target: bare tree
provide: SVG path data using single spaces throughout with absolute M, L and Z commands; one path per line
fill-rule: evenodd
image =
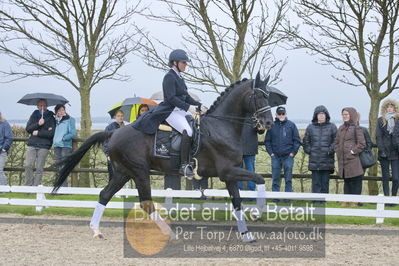
M 276 82 L 280 79 L 279 75 L 286 61 L 277 59 L 273 55 L 274 49 L 284 37 L 279 31 L 282 21 L 288 8 L 288 0 L 275 0 L 271 11 L 266 1 L 244 0 L 187 0 L 183 1 L 159 0 L 157 2 L 163 3 L 167 10 L 168 14 L 158 14 L 150 13 L 146 16 L 151 19 L 183 26 L 186 33 L 182 33 L 182 42 L 192 61 L 189 71 L 186 75 L 188 82 L 205 87 L 198 90 L 205 91 L 218 92 L 229 84 L 241 79 L 244 74 L 251 75 L 261 69 L 265 75 L 272 73 L 271 82 Z M 154 38 L 147 33 L 143 33 L 145 41 L 138 51 L 148 65 L 163 70 L 167 69 L 167 55 L 156 52 L 159 46 L 172 50 L 167 44 Z
M 128 5 L 126 1 L 114 0 L 75 0 L 71 1 L 63 0 L 2 0 L 0 11 L 0 52 L 9 55 L 15 60 L 17 67 L 1 72 L 9 77 L 9 81 L 30 77 L 42 77 L 51 76 L 65 81 L 80 93 L 81 103 L 81 137 L 87 137 L 91 134 L 90 95 L 91 89 L 100 82 L 107 79 L 126 80 L 128 77 L 117 73 L 126 62 L 127 55 L 136 48 L 134 37 L 136 33 L 129 22 L 133 15 L 139 12 L 139 1 L 132 6 Z M 88 180 L 79 180 L 79 185 L 87 185 Z
M 370 97 L 371 103 L 369 114 L 369 129 L 373 140 L 375 140 L 375 132 L 381 99 L 387 98 L 396 87 L 399 79 L 399 33 L 399 25 L 398 21 L 399 1 L 395 0 L 302 0 L 297 0 L 294 10 L 301 20 L 303 24 L 291 26 L 288 21 L 286 31 L 293 39 L 293 47 L 297 49 L 306 49 L 312 53 L 320 56 L 320 63 L 331 66 L 343 72 L 342 76 L 334 78 L 346 84 L 363 87 Z M 378 188 L 376 182 L 369 182 L 369 193 L 374 194 L 378 193 Z M 369 172 L 372 176 L 377 174 L 376 166 Z M 309 33 L 300 30 L 311 28 Z

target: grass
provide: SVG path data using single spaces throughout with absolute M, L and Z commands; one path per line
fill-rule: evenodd
M 22 206 L 0 205 L 0 213 L 13 213 L 28 216 L 53 215 L 61 216 L 66 215 L 80 217 L 91 217 L 93 210 L 92 208 L 81 208 L 51 207 L 45 208 L 40 212 L 37 213 L 34 206 Z M 315 223 L 338 224 L 371 225 L 375 225 L 375 218 L 367 217 L 341 216 L 316 216 Z M 64 200 L 97 201 L 99 196 L 93 195 L 52 195 L 46 194 L 46 199 L 53 200 Z M 230 203 L 229 199 L 218 199 L 196 200 L 182 198 L 178 199 L 174 199 L 174 203 L 191 203 L 195 204 L 210 203 Z M 2 193 L 0 198 L 11 198 L 32 199 L 36 198 L 36 194 L 16 193 Z M 111 209 L 107 208 L 103 216 L 118 218 L 127 216 L 128 212 L 121 209 Z M 285 219 L 278 219 L 272 222 L 267 219 L 267 214 L 264 213 L 261 219 L 255 223 L 271 223 L 292 222 L 298 223 L 285 217 L 280 216 Z M 230 215 L 224 211 L 216 211 L 212 221 L 215 222 L 222 222 Z M 385 218 L 383 225 L 392 226 L 399 226 L 399 219 L 389 218 Z M 126 201 L 131 202 L 138 202 L 138 197 L 120 198 L 114 197 L 111 201 L 118 202 Z M 324 206 L 330 208 L 343 208 L 340 202 L 329 202 Z M 365 205 L 348 208 L 366 209 L 376 209 L 375 204 L 363 204 Z M 293 206 L 304 206 L 310 202 L 304 201 L 292 201 Z M 204 220 L 199 212 L 193 212 L 193 216 L 196 221 Z M 164 198 L 154 198 L 154 202 L 164 203 Z M 392 207 L 386 207 L 387 210 L 399 210 L 399 205 Z M 254 204 L 254 201 L 244 201 L 243 204 Z M 287 206 L 289 205 L 281 202 L 277 206 Z M 320 207 L 322 205 L 315 205 Z

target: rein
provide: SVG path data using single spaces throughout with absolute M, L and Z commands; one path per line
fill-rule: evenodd
M 254 97 L 256 91 L 259 91 L 263 93 L 266 98 L 268 98 L 270 93 L 259 88 L 253 88 L 253 92 L 250 97 L 250 99 L 253 99 L 253 103 L 256 109 L 252 116 L 251 115 L 251 120 L 257 124 L 259 124 L 259 120 L 258 120 L 257 116 L 263 113 L 267 112 L 271 110 L 271 106 L 270 105 L 259 108 L 257 108 L 257 106 L 256 101 Z M 253 122 L 246 122 L 247 118 L 245 118 L 237 116 L 217 115 L 208 114 L 207 117 L 209 117 L 222 120 L 235 122 L 236 123 L 240 123 L 240 124 L 253 126 Z M 254 85 L 255 87 L 255 81 L 254 83 L 253 87 Z

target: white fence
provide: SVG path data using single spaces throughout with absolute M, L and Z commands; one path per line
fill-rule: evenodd
M 399 210 L 385 210 L 385 204 L 399 204 L 399 197 L 388 197 L 381 195 L 376 196 L 358 195 L 330 194 L 302 193 L 270 192 L 265 192 L 266 199 L 316 200 L 320 200 L 342 202 L 348 202 L 371 203 L 376 204 L 376 209 L 344 208 L 315 208 L 315 214 L 346 216 L 368 217 L 372 217 L 376 218 L 376 223 L 383 223 L 385 218 L 399 218 Z M 29 186 L 0 186 L 0 192 L 36 193 L 36 199 L 6 198 L 0 198 L 0 205 L 11 205 L 36 206 L 36 211 L 40 212 L 43 207 L 77 207 L 94 208 L 98 201 L 82 201 L 74 200 L 46 199 L 45 194 L 51 193 L 53 187 L 47 187 L 39 186 L 35 187 Z M 227 190 L 223 190 L 207 189 L 202 192 L 197 190 L 168 190 L 152 190 L 152 197 L 165 197 L 165 202 L 161 204 L 168 209 L 174 207 L 178 204 L 173 203 L 173 198 L 199 198 L 203 195 L 210 197 L 229 197 Z M 195 202 L 191 204 L 185 204 L 179 203 L 179 208 L 190 208 L 198 211 L 204 208 L 232 209 L 231 204 L 207 202 L 200 204 Z M 101 188 L 61 187 L 58 192 L 60 194 L 68 194 L 99 195 Z M 123 202 L 118 202 L 112 201 L 108 203 L 107 208 L 122 209 L 127 207 L 131 208 L 135 203 L 127 205 Z M 115 196 L 138 196 L 138 189 L 121 189 Z M 246 198 L 257 198 L 257 191 L 241 191 L 241 197 Z M 278 213 L 293 211 L 293 209 L 278 206 L 272 210 Z M 255 207 L 255 204 L 244 205 L 244 208 L 248 208 Z M 263 209 L 264 212 L 270 211 L 269 207 L 265 205 Z

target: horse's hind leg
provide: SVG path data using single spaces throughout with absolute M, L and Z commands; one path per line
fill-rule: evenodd
M 125 177 L 121 174 L 115 170 L 113 177 L 104 189 L 100 192 L 99 201 L 96 206 L 90 223 L 90 227 L 94 233 L 93 238 L 104 238 L 102 234 L 99 229 L 100 221 L 104 211 L 107 204 L 111 199 L 115 193 L 119 191 L 129 179 L 129 177 Z
M 161 216 L 154 206 L 152 199 L 149 172 L 146 170 L 142 169 L 135 171 L 134 179 L 136 186 L 138 190 L 140 203 L 143 210 L 149 214 L 150 219 L 154 221 L 164 235 L 169 235 L 173 240 L 174 234 L 170 227 Z

